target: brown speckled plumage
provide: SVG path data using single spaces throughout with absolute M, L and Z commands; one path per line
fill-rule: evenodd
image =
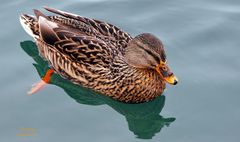
M 165 90 L 165 81 L 163 81 L 163 77 L 156 71 L 154 67 L 156 63 L 159 64 L 166 61 L 166 56 L 161 41 L 151 34 L 143 34 L 136 37 L 136 43 L 134 40 L 129 34 L 114 26 L 108 23 L 97 20 L 87 18 L 73 14 L 50 8 L 45 8 L 46 10 L 59 15 L 51 16 L 45 16 L 39 10 L 34 10 L 36 17 L 32 17 L 27 15 L 21 15 L 21 21 L 24 27 L 24 23 L 30 29 L 30 33 L 34 38 L 38 46 L 41 56 L 49 62 L 50 67 L 63 77 L 68 79 L 75 83 L 94 90 L 120 101 L 135 103 L 149 101 L 160 95 Z M 146 63 L 150 67 L 137 67 L 130 65 L 132 61 L 130 52 L 134 47 L 130 48 L 131 44 L 135 45 L 139 45 L 139 52 L 135 55 L 142 54 L 150 61 Z M 167 75 L 173 73 L 166 71 Z M 129 58 L 129 64 L 127 59 L 125 58 Z

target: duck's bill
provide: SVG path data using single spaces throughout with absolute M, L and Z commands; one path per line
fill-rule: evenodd
M 164 76 L 164 80 L 168 83 L 172 85 L 176 85 L 178 82 L 178 80 L 176 76 L 172 75 L 171 76 L 165 77 Z

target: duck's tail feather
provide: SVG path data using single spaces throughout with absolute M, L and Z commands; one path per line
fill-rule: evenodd
M 39 17 L 43 17 L 47 19 L 49 18 L 40 11 L 36 9 L 33 9 L 33 11 L 38 21 L 39 19 Z
M 26 14 L 22 14 L 20 17 L 20 22 L 22 26 L 27 33 L 34 38 L 38 38 L 39 36 L 39 31 L 37 19 L 34 17 Z

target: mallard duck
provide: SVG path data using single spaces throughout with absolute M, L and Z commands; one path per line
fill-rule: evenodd
M 168 66 L 163 44 L 157 37 L 149 33 L 142 33 L 133 38 L 128 33 L 113 25 L 102 21 L 88 18 L 77 15 L 52 8 L 46 7 L 44 8 L 48 11 L 57 14 L 53 16 L 47 16 L 38 10 L 34 10 L 35 16 L 36 17 L 24 14 L 20 15 L 20 22 L 27 33 L 33 37 L 37 45 L 41 56 L 48 62 L 51 69 L 58 74 L 74 83 L 111 97 L 119 101 L 133 103 L 137 103 L 149 101 L 162 94 L 166 86 L 166 82 L 173 85 L 177 84 L 178 80 L 170 70 Z
M 127 122 L 128 127 L 130 131 L 134 133 L 138 138 L 143 139 L 153 139 L 154 135 L 160 132 L 163 127 L 169 126 L 175 121 L 175 117 L 166 117 L 161 115 L 161 112 L 164 107 L 165 103 L 165 96 L 164 94 L 151 101 L 147 103 L 131 104 L 127 104 L 122 102 L 116 101 L 110 98 L 95 92 L 93 90 L 82 87 L 78 85 L 74 84 L 68 80 L 63 78 L 57 74 L 54 74 L 51 78 L 50 84 L 57 86 L 63 89 L 65 93 L 73 99 L 78 103 L 92 106 L 96 106 L 105 105 L 110 107 L 116 112 L 124 117 Z M 40 77 L 44 77 L 48 68 L 48 63 L 39 56 L 38 50 L 35 43 L 31 41 L 24 41 L 20 44 L 24 52 L 28 54 L 35 61 L 34 65 Z

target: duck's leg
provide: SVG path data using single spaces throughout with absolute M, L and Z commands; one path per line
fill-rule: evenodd
M 49 83 L 52 75 L 53 75 L 54 71 L 53 69 L 48 69 L 46 73 L 42 79 L 37 83 L 33 85 L 30 91 L 28 91 L 28 94 L 31 95 L 39 91 L 40 90 Z

